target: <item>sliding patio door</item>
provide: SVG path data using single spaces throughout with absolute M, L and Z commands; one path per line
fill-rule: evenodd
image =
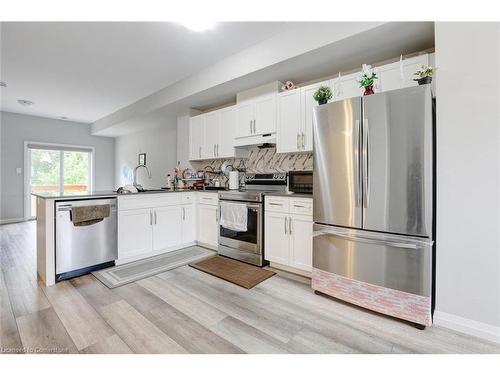
M 56 195 L 63 194 L 67 195 L 84 193 L 92 190 L 92 149 L 50 145 L 28 144 L 27 149 L 28 175 L 26 181 L 27 186 L 25 190 L 27 194 L 25 215 L 27 219 L 36 217 L 36 197 L 32 196 L 31 193 L 50 193 Z

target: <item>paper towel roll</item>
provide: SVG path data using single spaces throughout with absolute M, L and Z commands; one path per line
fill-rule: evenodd
M 229 189 L 232 190 L 238 190 L 239 188 L 239 172 L 237 171 L 230 171 L 229 174 Z

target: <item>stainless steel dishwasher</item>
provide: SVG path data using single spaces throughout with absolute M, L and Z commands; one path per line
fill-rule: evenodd
M 55 258 L 56 266 L 56 282 L 88 273 L 96 270 L 113 266 L 118 254 L 117 249 L 117 209 L 116 198 L 96 199 L 68 200 L 56 202 L 56 254 Z M 105 217 L 102 221 L 86 226 L 75 226 L 72 221 L 71 210 L 75 207 L 102 205 L 110 205 L 109 217 Z

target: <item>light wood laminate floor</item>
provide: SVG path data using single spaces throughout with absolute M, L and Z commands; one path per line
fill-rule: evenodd
M 422 331 L 402 322 L 314 294 L 305 279 L 279 274 L 263 282 L 251 290 L 247 290 L 186 266 L 111 290 L 90 275 L 59 283 L 52 287 L 44 287 L 36 278 L 35 222 L 0 225 L 0 347 L 2 353 L 30 352 L 45 353 L 500 353 L 500 346 L 435 326 Z

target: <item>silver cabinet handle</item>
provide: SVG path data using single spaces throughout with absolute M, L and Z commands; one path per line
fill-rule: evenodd
M 291 236 L 292 232 L 292 220 L 290 216 L 289 221 L 289 233 Z
M 199 149 L 199 157 L 201 160 L 201 150 L 202 148 L 200 144 Z
M 219 144 L 215 145 L 217 146 L 216 149 L 216 156 L 219 156 Z
M 254 134 L 256 133 L 256 119 L 253 120 Z
M 305 149 L 305 133 L 302 133 L 302 143 L 301 141 L 302 145 L 302 149 Z
M 154 214 L 154 223 L 156 226 L 157 222 L 157 213 L 155 209 Z
M 219 213 L 219 208 L 216 208 L 215 215 L 216 213 L 216 222 L 220 221 L 219 220 L 219 216 L 218 211 Z
M 305 206 L 300 205 L 294 205 L 294 207 L 301 208 L 310 208 Z
M 285 217 L 284 220 L 284 225 L 285 223 L 284 228 L 284 233 L 287 234 L 287 217 Z
M 300 147 L 299 142 L 300 137 L 300 133 L 297 132 L 296 143 L 297 149 L 301 148 Z
M 281 208 L 282 204 L 269 202 L 268 204 L 271 205 L 276 206 L 280 206 Z
M 154 225 L 153 224 L 153 215 L 151 209 L 149 213 L 150 213 L 150 226 Z
M 252 134 L 252 124 L 253 120 L 250 120 L 249 124 L 250 128 L 250 134 Z
M 183 212 L 183 218 L 181 219 L 185 220 L 185 207 L 182 208 Z
M 216 146 L 214 143 L 213 148 L 213 155 L 215 158 L 216 154 Z

